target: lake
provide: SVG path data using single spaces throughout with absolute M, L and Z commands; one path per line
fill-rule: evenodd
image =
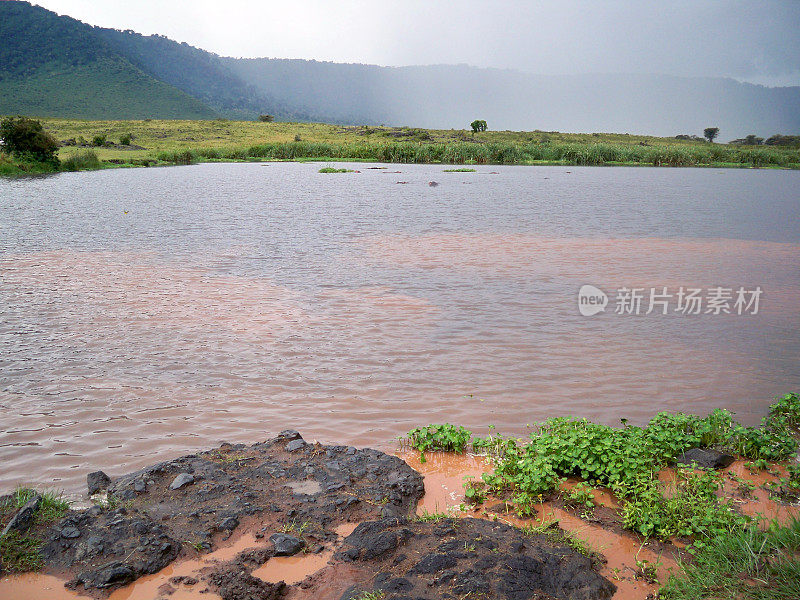
M 391 449 L 397 436 L 416 426 L 447 421 L 485 432 L 490 424 L 503 434 L 525 435 L 530 425 L 550 417 L 574 415 L 617 426 L 621 417 L 642 425 L 661 410 L 705 413 L 717 407 L 730 409 L 746 424 L 757 424 L 776 394 L 800 390 L 800 172 L 772 170 L 477 166 L 477 173 L 444 173 L 442 165 L 347 165 L 360 173 L 319 174 L 320 163 L 247 163 L 75 173 L 0 182 L 0 491 L 25 482 L 82 493 L 87 472 L 100 468 L 114 475 L 223 441 L 254 442 L 291 427 L 309 439 Z M 579 312 L 578 291 L 587 283 L 608 295 L 606 309 L 589 317 Z M 684 309 L 691 289 L 702 301 L 698 315 Z

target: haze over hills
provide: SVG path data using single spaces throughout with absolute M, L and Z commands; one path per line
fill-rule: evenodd
M 752 133 L 763 136 L 800 132 L 800 87 L 770 88 L 722 78 L 695 78 L 658 75 L 591 75 L 539 76 L 511 70 L 483 69 L 462 65 L 391 67 L 284 59 L 229 59 L 166 38 L 91 26 L 23 2 L 0 2 L 0 114 L 20 113 L 33 115 L 90 118 L 252 118 L 266 112 L 281 120 L 309 120 L 348 124 L 380 124 L 463 129 L 475 118 L 486 119 L 491 129 L 630 132 L 669 136 L 681 133 L 700 134 L 706 126 L 720 126 L 722 141 Z

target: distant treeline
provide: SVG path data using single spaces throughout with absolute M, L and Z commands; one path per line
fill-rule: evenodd
M 774 166 L 800 168 L 800 150 L 772 148 L 741 148 L 710 144 L 701 146 L 628 146 L 602 143 L 592 144 L 569 143 L 521 144 L 490 143 L 482 144 L 464 142 L 434 143 L 397 142 L 391 143 L 331 143 L 298 141 L 262 144 L 239 148 L 209 148 L 158 152 L 155 157 L 160 161 L 182 164 L 206 160 L 237 160 L 260 159 L 283 160 L 314 159 L 359 160 L 396 163 L 493 164 L 518 164 L 559 163 L 577 165 L 634 164 L 660 166 L 698 166 L 724 164 L 757 167 Z

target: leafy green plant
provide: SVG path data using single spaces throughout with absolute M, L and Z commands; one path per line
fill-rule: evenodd
M 479 504 L 483 502 L 485 498 L 485 483 L 482 481 L 475 481 L 472 476 L 466 476 L 464 485 L 465 491 L 465 496 L 468 502 L 476 504 Z
M 594 501 L 595 497 L 593 493 L 591 493 L 592 488 L 584 482 L 580 482 L 571 489 L 566 492 L 564 496 L 564 501 L 566 505 L 575 508 L 586 508 L 591 509 L 595 507 Z
M 745 427 L 735 422 L 729 411 L 717 410 L 706 417 L 680 413 L 659 413 L 644 427 L 625 425 L 619 429 L 589 422 L 585 419 L 555 418 L 539 424 L 524 445 L 492 435 L 473 440 L 473 449 L 491 449 L 495 454 L 495 472 L 482 474 L 486 492 L 511 498 L 521 516 L 535 514 L 535 505 L 554 493 L 565 477 L 578 476 L 591 486 L 608 485 L 622 502 L 623 525 L 645 536 L 664 538 L 675 536 L 692 537 L 695 550 L 716 537 L 746 528 L 751 520 L 735 510 L 731 503 L 721 501 L 717 495 L 722 486 L 722 479 L 716 472 L 678 468 L 676 481 L 669 490 L 657 477 L 659 470 L 673 463 L 684 451 L 698 447 L 717 447 L 732 450 L 752 459 L 759 466 L 768 466 L 768 461 L 786 459 L 796 451 L 797 445 L 789 429 L 798 419 L 796 394 L 789 394 L 779 399 L 759 428 Z M 464 453 L 472 434 L 462 427 L 446 424 L 418 428 L 408 433 L 412 447 L 422 450 L 433 449 Z M 589 488 L 579 487 L 567 501 L 588 507 Z M 482 495 L 484 489 L 470 484 L 474 498 Z
M 349 173 L 354 171 L 349 169 L 343 168 L 336 168 L 332 166 L 322 167 L 324 168 L 319 169 L 318 173 Z
M 452 452 L 462 454 L 466 452 L 472 433 L 463 427 L 446 423 L 438 425 L 430 425 L 426 427 L 417 428 L 409 432 L 408 436 L 411 447 L 422 452 L 430 450 L 436 450 Z

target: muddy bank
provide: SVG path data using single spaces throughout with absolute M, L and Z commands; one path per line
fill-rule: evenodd
M 382 591 L 386 598 L 456 598 L 479 589 L 490 598 L 571 598 L 592 600 L 610 598 L 615 588 L 588 558 L 545 535 L 528 535 L 506 524 L 473 519 L 437 519 L 434 523 L 413 517 L 424 492 L 423 477 L 402 459 L 374 450 L 306 443 L 296 431 L 287 431 L 272 439 L 251 446 L 225 444 L 215 449 L 168 461 L 113 479 L 96 472 L 88 477 L 96 505 L 86 510 L 73 510 L 46 527 L 36 526 L 25 532 L 41 539 L 42 572 L 28 576 L 7 576 L 0 580 L 0 597 L 16 600 L 47 592 L 49 598 L 149 598 L 242 600 L 252 598 L 351 598 L 368 591 Z

